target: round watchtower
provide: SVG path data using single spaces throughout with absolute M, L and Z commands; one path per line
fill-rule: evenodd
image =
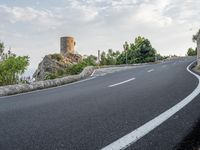
M 60 52 L 63 56 L 64 55 L 68 53 L 74 54 L 75 52 L 74 48 L 76 43 L 75 42 L 74 38 L 72 37 L 61 37 L 60 40 Z

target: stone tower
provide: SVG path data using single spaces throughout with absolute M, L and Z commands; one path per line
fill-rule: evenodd
M 74 54 L 75 52 L 74 48 L 76 44 L 74 38 L 72 37 L 61 37 L 60 40 L 60 53 L 63 55 L 70 53 L 70 54 Z

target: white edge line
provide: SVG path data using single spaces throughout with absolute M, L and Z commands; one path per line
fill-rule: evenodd
M 126 80 L 112 85 L 107 86 L 110 87 L 115 87 L 115 86 L 123 84 L 131 81 L 135 80 L 135 78 L 133 78 Z
M 180 110 L 192 101 L 195 97 L 199 95 L 200 91 L 200 76 L 193 72 L 189 70 L 190 66 L 194 63 L 192 63 L 187 67 L 187 71 L 195 76 L 198 80 L 198 85 L 193 92 L 180 102 L 174 106 L 158 116 L 141 126 L 130 133 L 124 136 L 116 141 L 101 149 L 102 150 L 122 150 L 128 147 L 153 130 L 164 122 Z
M 32 93 L 35 93 L 48 90 L 55 89 L 63 87 L 68 86 L 79 83 L 91 80 L 96 78 L 97 77 L 92 77 L 90 78 L 89 78 L 77 81 L 71 83 L 65 84 L 59 86 L 53 87 L 42 89 L 40 89 L 32 91 L 21 93 L 11 95 L 5 96 L 0 96 L 0 99 L 12 97 L 21 96 L 19 95 L 24 95 Z

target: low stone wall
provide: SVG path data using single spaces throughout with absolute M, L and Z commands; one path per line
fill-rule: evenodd
M 190 66 L 190 70 L 192 70 L 196 73 L 200 75 L 200 70 L 198 66 L 197 68 L 197 62 L 195 62 Z
M 131 66 L 129 67 L 133 66 L 137 66 L 146 65 L 157 64 L 163 62 L 165 62 L 163 61 L 159 61 L 155 62 L 144 63 L 132 64 L 125 64 L 113 65 L 109 65 L 99 66 L 99 68 L 105 68 L 118 67 L 124 67 Z M 167 61 L 169 60 L 164 60 Z
M 36 82 L 34 82 L 30 84 L 22 84 L 12 85 L 4 86 L 0 87 L 0 96 L 15 95 L 13 94 L 23 93 L 36 90 L 43 89 L 47 88 L 54 87 L 62 85 L 69 83 L 70 83 L 86 78 L 92 74 L 95 68 L 96 67 L 88 66 L 90 67 L 86 67 L 80 74 L 76 75 L 68 76 L 61 78 L 54 79 L 52 80 L 48 80 Z

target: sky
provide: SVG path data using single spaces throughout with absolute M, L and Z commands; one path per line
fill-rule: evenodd
M 30 67 L 28 68 L 36 69 L 39 63 L 45 55 L 52 53 L 60 53 L 60 37 L 65 36 L 73 36 L 76 41 L 76 51 L 82 55 L 97 55 L 98 50 L 105 51 L 110 49 L 123 51 L 123 44 L 125 41 L 134 42 L 134 39 L 139 35 L 147 38 L 151 41 L 152 45 L 160 54 L 165 55 L 175 54 L 178 55 L 185 55 L 188 48 L 191 47 L 195 48 L 195 43 L 192 42 L 192 35 L 196 33 L 200 27 L 200 8 L 199 10 L 200 0 L 0 0 L 0 41 L 4 42 L 7 49 L 11 48 L 12 51 L 18 55 L 28 55 L 30 58 Z

